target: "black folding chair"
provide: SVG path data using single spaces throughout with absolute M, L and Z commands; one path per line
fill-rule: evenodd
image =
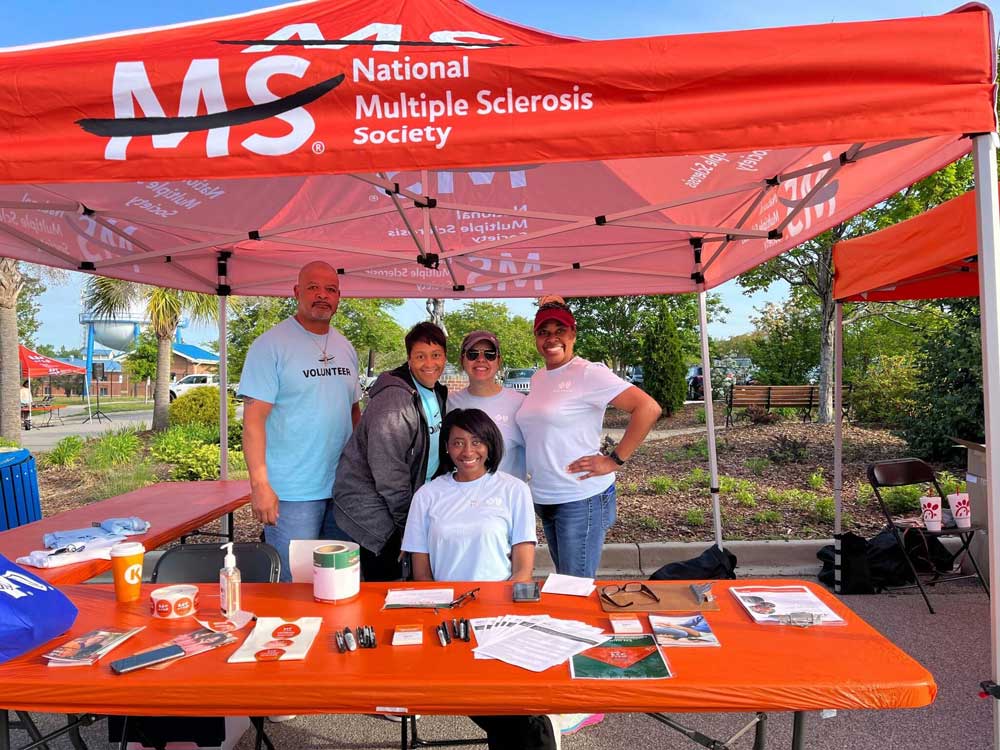
M 868 478 L 884 515 L 915 580 L 915 584 L 895 588 L 918 587 L 931 614 L 935 611 L 929 599 L 921 576 L 928 576 L 927 586 L 975 577 L 989 597 L 989 588 L 969 547 L 976 533 L 984 529 L 982 525 L 973 524 L 970 528 L 944 527 L 939 531 L 929 531 L 925 528 L 902 523 L 894 517 L 880 491 L 884 488 L 923 484 L 931 484 L 942 503 L 946 502 L 946 496 L 939 484 L 932 468 L 922 460 L 914 458 L 905 458 L 871 463 L 867 468 Z M 927 539 L 937 539 L 943 537 L 958 537 L 962 545 L 952 559 L 957 560 L 964 554 L 968 556 L 975 574 L 955 574 L 950 571 L 940 570 L 933 563 L 932 556 L 928 555 L 932 570 L 922 573 L 918 570 L 905 544 L 901 530 L 906 534 L 917 534 L 926 547 Z
M 208 746 L 221 744 L 225 735 L 224 719 L 217 717 L 109 717 L 109 740 L 120 738 L 121 748 L 125 747 L 128 741 L 138 740 L 151 747 L 162 748 L 169 742 L 186 741 Z M 216 581 L 224 562 L 225 551 L 217 544 L 185 544 L 170 548 L 160 557 L 150 577 L 153 583 L 208 583 Z M 268 543 L 255 542 L 251 543 L 234 543 L 233 548 L 243 583 L 275 583 L 279 580 L 281 565 L 277 551 Z M 257 733 L 255 748 L 259 750 L 264 745 L 271 750 L 275 749 L 264 729 L 264 717 L 249 717 Z

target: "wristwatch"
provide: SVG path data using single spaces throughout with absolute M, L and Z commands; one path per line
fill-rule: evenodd
M 617 465 L 621 466 L 625 464 L 626 460 L 623 459 L 618 455 L 617 450 L 613 450 L 610 454 L 608 454 L 611 459 L 614 460 Z

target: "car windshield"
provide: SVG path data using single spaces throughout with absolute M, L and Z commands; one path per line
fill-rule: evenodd
M 526 379 L 530 378 L 533 374 L 535 370 L 527 369 L 510 370 L 507 375 L 507 379 Z

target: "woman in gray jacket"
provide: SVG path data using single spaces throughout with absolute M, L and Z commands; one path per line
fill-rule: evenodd
M 396 369 L 382 373 L 370 389 L 370 401 L 340 457 L 333 494 L 335 517 L 338 525 L 361 546 L 361 569 L 365 581 L 388 581 L 401 579 L 400 546 L 412 496 L 423 483 L 433 477 L 438 468 L 440 429 L 446 409 L 447 389 L 438 382 L 446 362 L 446 338 L 442 330 L 432 323 L 424 322 L 413 327 L 406 336 L 407 362 Z

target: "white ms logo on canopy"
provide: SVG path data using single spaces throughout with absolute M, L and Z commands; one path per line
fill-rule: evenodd
M 191 133 L 205 133 L 204 144 L 206 157 L 223 157 L 242 151 L 264 156 L 281 156 L 293 153 L 305 145 L 315 133 L 316 123 L 308 107 L 345 82 L 344 72 L 310 83 L 311 60 L 293 52 L 300 50 L 339 50 L 355 46 L 364 51 L 398 52 L 401 46 L 478 48 L 498 45 L 501 38 L 472 31 L 434 31 L 427 40 L 404 40 L 402 24 L 374 23 L 333 39 L 326 38 L 317 23 L 305 22 L 284 26 L 261 40 L 220 40 L 218 44 L 242 46 L 241 54 L 266 56 L 251 60 L 237 91 L 232 91 L 235 79 L 228 76 L 224 85 L 219 58 L 201 58 L 192 60 L 184 76 L 175 111 L 167 112 L 172 103 L 154 89 L 144 60 L 116 62 L 112 83 L 114 118 L 83 118 L 76 122 L 86 132 L 109 139 L 104 154 L 107 160 L 126 160 L 132 138 L 150 137 L 154 149 L 177 149 Z M 275 85 L 287 76 L 300 80 L 302 85 L 292 93 L 283 96 L 274 92 Z M 274 135 L 273 120 L 281 120 L 287 128 L 283 134 Z M 250 105 L 230 108 L 229 100 L 250 100 Z M 232 135 L 233 128 L 239 128 L 239 136 Z

